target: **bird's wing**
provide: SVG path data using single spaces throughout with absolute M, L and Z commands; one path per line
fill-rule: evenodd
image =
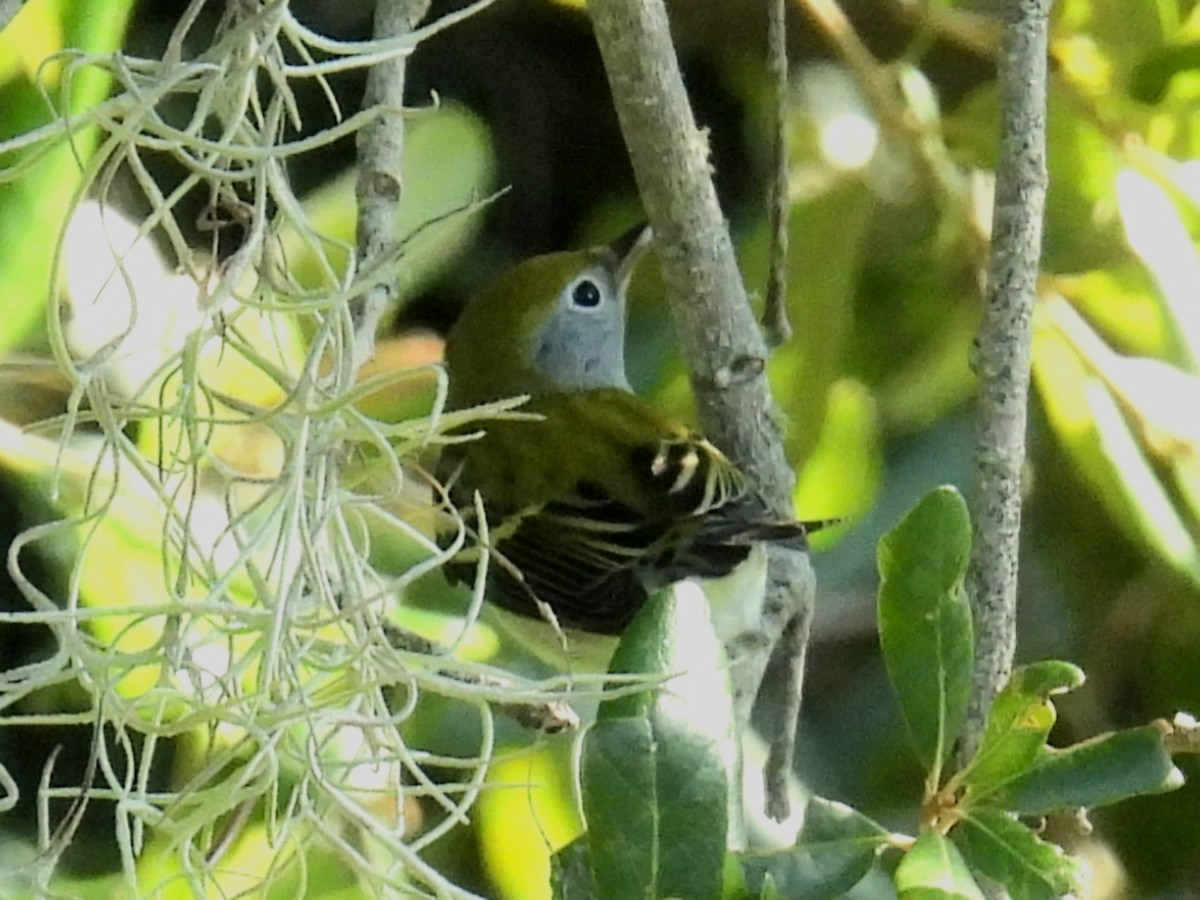
M 481 442 L 461 446 L 487 460 L 486 480 L 465 469 L 464 482 L 481 490 L 497 558 L 489 564 L 489 598 L 516 613 L 545 618 L 550 609 L 560 625 L 601 633 L 620 633 L 644 602 L 648 591 L 686 577 L 722 577 L 743 561 L 754 541 L 804 539 L 801 524 L 776 520 L 739 471 L 715 446 L 694 432 L 665 420 L 648 404 L 631 395 L 611 391 L 600 397 L 585 393 L 541 400 L 545 423 L 509 423 L 493 428 Z M 522 503 L 505 488 L 515 479 L 534 492 L 533 503 Z M 532 441 L 514 428 L 542 430 L 541 439 Z M 459 509 L 468 507 L 468 497 L 459 495 Z M 470 577 L 461 567 L 457 576 Z
M 727 574 L 745 559 L 753 542 L 766 536 L 759 533 L 767 510 L 747 490 L 741 474 L 710 443 L 694 436 L 662 442 L 635 454 L 631 463 L 645 483 L 644 503 L 639 509 L 616 498 L 600 483 L 584 480 L 559 498 L 525 510 L 497 524 L 495 550 L 504 559 L 492 562 L 492 599 L 513 611 L 535 616 L 546 616 L 538 601 L 553 612 L 560 625 L 602 633 L 620 633 L 647 598 L 647 590 L 688 577 L 718 577 Z M 789 536 L 796 536 L 795 525 L 789 522 Z

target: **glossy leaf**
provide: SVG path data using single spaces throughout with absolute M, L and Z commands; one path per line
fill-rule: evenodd
M 1084 676 L 1081 670 L 1068 662 L 1046 661 L 1028 665 L 1015 670 L 1004 688 L 996 698 L 989 713 L 985 733 L 978 750 L 964 774 L 964 779 L 971 798 L 977 800 L 1023 772 L 1033 763 L 1042 749 L 1056 718 L 1055 708 L 1048 698 L 1052 695 L 1070 690 L 1082 684 Z
M 1054 845 L 1039 838 L 1031 829 L 1005 813 L 993 810 L 974 813 L 959 824 L 950 834 L 972 870 L 1005 887 L 1011 897 L 1019 897 L 1023 900 L 1053 900 L 1082 890 L 1083 870 L 1081 864 Z
M 1107 734 L 1063 750 L 1045 750 L 1027 772 L 1010 782 L 997 794 L 996 802 L 1005 808 L 1021 814 L 1038 815 L 1058 810 L 1103 806 L 1135 795 L 1158 793 L 1175 789 L 1182 785 L 1182 775 L 1174 766 L 1163 745 L 1161 733 L 1157 727 L 1150 725 Z
M 807 804 L 802 827 L 794 847 L 769 855 L 749 855 L 743 860 L 748 888 L 765 897 L 771 888 L 780 896 L 801 900 L 841 897 L 865 876 L 890 837 L 886 829 L 850 807 L 833 801 L 812 797 Z
M 927 494 L 879 544 L 878 561 L 881 578 L 878 607 L 880 638 L 886 666 L 921 763 L 936 775 L 956 736 L 966 710 L 973 653 L 971 615 L 963 583 L 970 552 L 970 525 L 965 501 L 955 489 L 945 486 Z
M 714 897 L 721 896 L 728 816 L 728 786 L 733 763 L 732 711 L 720 644 L 712 630 L 707 601 L 695 585 L 683 583 L 655 594 L 639 614 L 613 656 L 612 671 L 670 677 L 658 686 L 601 704 L 596 724 L 584 740 L 581 775 L 593 875 L 598 895 L 617 897 L 651 896 Z

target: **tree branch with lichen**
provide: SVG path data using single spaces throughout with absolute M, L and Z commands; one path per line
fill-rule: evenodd
M 382 114 L 357 132 L 358 176 L 356 185 L 358 266 L 361 271 L 369 271 L 375 264 L 395 253 L 395 221 L 398 214 L 402 189 L 401 179 L 405 126 L 403 103 L 408 57 L 402 53 L 378 63 L 369 70 L 363 108 L 382 107 Z M 381 319 L 394 300 L 395 289 L 390 283 L 376 283 L 354 298 L 350 313 L 354 337 L 354 357 L 352 362 L 355 372 L 374 355 L 375 337 Z M 375 38 L 383 40 L 410 35 L 429 9 L 432 0 L 377 0 L 375 11 Z
M 1045 139 L 1048 16 L 1052 0 L 1013 0 L 1007 5 L 999 67 L 1001 107 L 1001 150 L 996 175 L 992 233 L 983 316 L 972 361 L 980 382 L 973 506 L 974 537 L 968 583 L 976 630 L 976 657 L 970 704 L 961 744 L 962 758 L 969 758 L 981 739 L 992 700 L 1010 675 L 1015 648 L 1019 528 L 1021 520 L 1021 478 L 1025 460 L 1025 434 L 1030 377 L 1032 316 L 1036 292 L 1047 181 Z
M 590 0 L 590 10 L 618 116 L 646 212 L 657 234 L 656 246 L 702 425 L 708 434 L 752 479 L 778 514 L 791 517 L 794 476 L 786 458 L 765 373 L 767 348 L 746 298 L 730 235 L 713 186 L 706 138 L 694 119 L 676 59 L 663 0 Z M 785 627 L 794 620 L 803 640 L 798 642 L 802 657 L 812 613 L 814 579 L 806 553 L 772 547 L 768 594 L 762 623 L 729 643 L 735 710 L 739 724 L 747 726 L 762 675 Z M 786 795 L 768 801 L 773 815 L 786 813 Z
M 0 31 L 2 31 L 23 7 L 26 0 L 0 0 Z

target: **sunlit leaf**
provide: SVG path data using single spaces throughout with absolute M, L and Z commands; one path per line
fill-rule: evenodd
M 52 54 L 64 48 L 62 16 L 57 4 L 46 2 L 26 3 L 0 32 L 0 85 L 20 75 L 32 82 L 37 75 L 38 67 Z
M 926 832 L 919 837 L 914 845 L 905 855 L 896 871 L 894 880 L 899 900 L 984 900 L 984 896 L 956 847 L 944 836 L 936 832 Z
M 1161 303 L 1155 295 L 1151 279 L 1140 264 L 1126 262 L 1070 276 L 1054 276 L 1053 285 L 1113 346 L 1125 352 L 1140 355 L 1163 356 L 1174 351 L 1174 337 Z
M 484 863 L 490 877 L 506 897 L 550 898 L 551 855 L 577 837 L 584 828 L 576 812 L 569 760 L 561 748 L 544 747 L 497 758 L 489 768 L 487 786 L 478 800 L 476 816 Z
M 1035 313 L 1033 373 L 1039 394 L 1051 424 L 1094 491 L 1107 506 L 1114 521 L 1134 539 L 1144 543 L 1176 569 L 1200 583 L 1200 552 L 1187 525 L 1183 521 L 1108 387 L 1088 368 L 1078 350 L 1078 335 L 1074 343 L 1064 334 L 1053 305 L 1042 305 Z
M 52 266 L 55 249 L 81 176 L 80 162 L 90 157 L 98 132 L 88 129 L 76 134 L 70 146 L 61 140 L 15 181 L 7 181 L 5 169 L 19 162 L 13 154 L 0 155 L 0 296 L 6 297 L 5 314 L 0 320 L 0 352 L 21 344 L 43 320 L 53 278 Z M 82 0 L 69 4 L 32 3 L 20 14 L 35 25 L 37 16 L 58 17 L 55 28 L 37 28 L 37 34 L 48 38 L 58 29 L 62 46 L 101 54 L 118 49 L 133 3 L 129 0 L 116 0 L 102 5 Z M 36 84 L 19 75 L 0 85 L 0 141 L 35 129 L 54 118 Z M 59 109 L 60 114 L 83 112 L 105 97 L 112 81 L 108 73 L 96 67 L 66 70 L 61 64 L 41 68 L 42 85 L 59 104 L 64 99 L 59 92 L 69 71 L 69 109 Z M 43 61 L 25 57 L 26 71 Z M 27 53 L 36 42 L 22 40 L 23 50 Z M 11 40 L 20 41 L 20 22 Z M 62 48 L 46 45 L 40 49 L 57 51 Z
M 968 799 L 975 801 L 1022 773 L 1032 764 L 1042 749 L 1056 718 L 1055 708 L 1048 698 L 1052 695 L 1073 689 L 1083 683 L 1083 673 L 1077 667 L 1065 662 L 1045 661 L 1016 669 L 990 708 L 984 735 L 977 752 L 962 776 L 969 793 Z
M 1200 551 L 1190 530 L 1181 518 L 1157 473 L 1146 457 L 1111 395 L 1102 385 L 1091 382 L 1086 392 L 1089 407 L 1093 415 L 1101 449 L 1111 463 L 1112 470 L 1119 480 L 1119 487 L 1133 503 L 1134 519 L 1132 523 L 1164 559 L 1196 582 L 1200 582 Z
M 829 391 L 824 426 L 810 457 L 800 471 L 793 497 L 797 514 L 803 519 L 818 517 L 852 518 L 865 513 L 875 501 L 882 477 L 882 450 L 874 403 L 869 392 L 858 382 L 847 379 L 836 382 Z M 821 547 L 825 540 L 823 532 L 818 532 L 810 538 L 814 546 Z
M 1186 354 L 1192 368 L 1200 371 L 1200 306 L 1195 301 L 1195 288 L 1200 282 L 1200 258 L 1178 210 L 1164 189 L 1150 178 L 1131 169 L 1121 171 L 1116 180 L 1117 198 L 1129 243 L 1153 274 L 1159 286 L 1175 339 Z
M 581 773 L 583 799 L 595 885 L 599 896 L 625 897 L 644 896 L 718 897 L 722 890 L 730 784 L 733 768 L 732 710 L 721 648 L 709 621 L 708 602 L 696 586 L 685 582 L 656 593 L 638 614 L 614 654 L 611 671 L 671 677 L 656 688 L 601 703 L 596 724 L 584 740 Z

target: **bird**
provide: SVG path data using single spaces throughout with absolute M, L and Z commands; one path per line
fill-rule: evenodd
M 687 579 L 697 580 L 709 596 L 718 637 L 725 639 L 757 623 L 766 581 L 765 543 L 777 542 L 806 551 L 808 532 L 819 525 L 778 517 L 735 463 L 703 435 L 632 392 L 625 370 L 626 294 L 634 269 L 654 241 L 652 228 L 641 223 L 607 245 L 532 257 L 506 271 L 471 299 L 447 336 L 448 409 L 465 410 L 516 396 L 529 397 L 519 409 L 531 417 L 474 422 L 463 430 L 483 430 L 477 439 L 446 444 L 435 472 L 464 522 L 475 529 L 476 493 L 482 501 L 491 552 L 484 595 L 498 612 L 502 629 L 552 666 L 604 672 L 617 640 L 650 595 L 662 587 Z M 450 561 L 444 571 L 451 582 L 473 582 L 479 556 L 467 552 Z M 732 599 L 713 603 L 717 586 Z

